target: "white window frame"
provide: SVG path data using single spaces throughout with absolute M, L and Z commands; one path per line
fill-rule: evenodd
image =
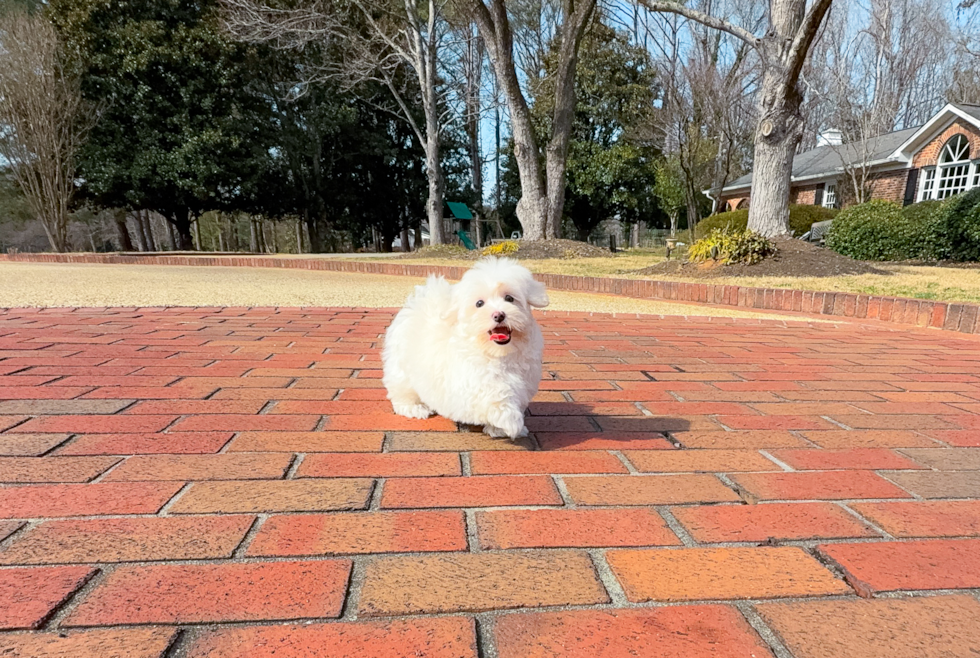
M 825 208 L 832 208 L 836 207 L 837 199 L 837 183 L 826 183 L 823 194 L 822 205 Z
M 933 195 L 935 188 L 936 167 L 921 168 L 919 180 L 919 189 L 917 197 L 917 201 L 921 201 L 933 199 Z
M 947 140 L 942 149 L 937 162 L 937 172 L 933 198 L 942 199 L 965 192 L 973 187 L 970 174 L 973 167 L 969 158 L 970 152 L 969 140 L 962 133 L 958 133 Z

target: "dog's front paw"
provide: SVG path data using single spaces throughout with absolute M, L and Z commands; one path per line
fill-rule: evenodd
M 493 438 L 503 438 L 508 436 L 507 432 L 502 429 L 495 427 L 491 425 L 485 425 L 483 429 L 484 433 Z
M 407 404 L 395 404 L 393 407 L 395 413 L 408 418 L 417 419 L 426 419 L 432 415 L 432 411 L 427 406 L 423 404 L 405 405 Z
M 496 414 L 492 414 L 484 430 L 490 437 L 507 437 L 513 439 L 522 438 L 528 436 L 528 431 L 524 422 L 524 416 L 519 410 L 513 409 L 508 409 Z

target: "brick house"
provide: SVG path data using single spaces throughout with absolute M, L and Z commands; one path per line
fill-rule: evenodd
M 794 156 L 789 203 L 833 207 L 850 205 L 847 190 L 852 189 L 849 171 L 860 171 L 860 178 L 871 192 L 871 198 L 890 200 L 905 205 L 928 199 L 940 199 L 980 186 L 980 105 L 948 104 L 924 125 L 890 133 L 858 142 L 842 143 L 840 131 L 827 131 L 820 136 L 817 147 Z M 752 176 L 750 172 L 721 189 L 721 209 L 730 210 L 749 207 Z

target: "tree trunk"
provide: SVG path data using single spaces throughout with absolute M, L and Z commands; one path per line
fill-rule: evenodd
M 216 217 L 218 241 L 218 248 L 220 252 L 227 252 L 227 221 L 223 214 L 219 213 Z
M 550 139 L 545 156 L 545 172 L 541 171 L 541 151 L 534 132 L 527 103 L 520 86 L 513 57 L 513 37 L 504 0 L 490 0 L 489 6 L 482 0 L 473 3 L 475 21 L 486 45 L 498 83 L 510 109 L 515 155 L 523 193 L 517 207 L 517 214 L 526 240 L 558 238 L 564 205 L 566 161 L 575 101 L 575 74 L 579 45 L 596 5 L 596 0 L 582 0 L 576 4 L 568 0 L 562 2 L 563 21 L 559 29 L 561 40 L 556 78 L 555 103 Z
M 400 238 L 401 242 L 401 251 L 406 252 L 410 251 L 409 235 L 409 231 L 407 227 L 401 230 Z
M 502 0 L 491 0 L 489 8 L 480 0 L 473 3 L 475 20 L 488 51 L 498 85 L 506 100 L 511 117 L 514 155 L 518 170 L 523 194 L 517 205 L 517 215 L 522 227 L 524 240 L 545 239 L 548 214 L 546 190 L 539 159 L 540 151 L 534 133 L 528 106 L 520 87 L 513 57 L 513 37 L 505 5 Z
M 768 237 L 783 235 L 790 233 L 788 208 L 793 157 L 802 135 L 803 125 L 800 109 L 802 98 L 799 80 L 809 50 L 833 0 L 814 0 L 807 10 L 807 0 L 769 0 L 769 24 L 763 37 L 757 37 L 751 32 L 717 17 L 686 6 L 682 3 L 659 0 L 637 0 L 654 11 L 679 14 L 712 28 L 728 32 L 757 50 L 762 68 L 762 80 L 758 104 L 758 120 L 754 141 L 754 166 L 748 222 L 748 228 Z
M 303 254 L 303 239 L 302 235 L 303 229 L 303 222 L 298 218 L 295 223 L 295 229 L 296 251 L 297 254 Z
M 176 248 L 182 251 L 191 251 L 195 248 L 191 231 L 192 222 L 190 210 L 184 210 L 176 213 L 169 218 L 177 233 L 177 241 Z
M 754 162 L 748 222 L 748 228 L 764 236 L 771 237 L 789 234 L 789 204 L 793 158 L 802 136 L 803 120 L 800 111 L 801 96 L 795 88 L 784 96 L 782 88 L 786 73 L 777 63 L 770 63 L 764 73 L 759 102 L 759 121 L 756 128 L 754 146 Z
M 203 250 L 203 246 L 201 242 L 199 221 L 199 217 L 196 217 L 190 221 L 190 227 L 192 235 L 192 240 L 191 249 L 201 251 Z
M 120 251 L 129 252 L 134 250 L 133 243 L 126 222 L 127 211 L 124 209 L 115 209 L 113 212 L 113 220 L 116 231 L 118 244 Z
M 474 193 L 476 197 L 476 206 L 474 214 L 474 232 L 477 248 L 482 247 L 482 234 L 480 220 L 483 214 L 483 190 L 482 157 L 480 138 L 480 122 L 482 105 L 481 100 L 481 82 L 484 58 L 484 48 L 482 39 L 477 35 L 470 38 L 469 63 L 467 82 L 467 112 L 466 116 L 471 166 L 471 176 Z
M 415 241 L 414 242 L 414 250 L 418 251 L 420 249 L 424 246 L 422 228 L 421 220 L 416 222 L 414 230 Z
M 146 236 L 148 251 L 154 252 L 157 251 L 156 243 L 152 228 L 152 222 L 150 216 L 150 212 L 147 208 L 139 212 L 139 216 Z
M 630 238 L 630 248 L 635 249 L 639 248 L 640 236 L 640 222 L 635 222 L 631 225 Z
M 427 216 L 430 232 L 430 244 L 445 244 L 443 220 L 443 209 L 445 181 L 439 157 L 439 137 L 431 133 L 427 139 L 426 156 L 426 173 L 428 181 L 428 197 L 426 207 Z M 429 122 L 428 111 L 427 113 L 427 123 Z
M 678 212 L 679 211 L 675 210 L 669 214 L 670 224 L 670 238 L 676 238 L 678 223 Z
M 565 198 L 567 159 L 571 132 L 575 110 L 575 83 L 579 46 L 596 4 L 594 0 L 581 0 L 578 6 L 566 1 L 562 3 L 565 10 L 555 87 L 555 104 L 551 130 L 552 136 L 547 148 L 546 161 L 546 183 L 548 195 L 548 213 L 545 230 L 547 239 L 557 239 L 560 234 Z
M 259 250 L 259 240 L 256 222 L 254 219 L 250 219 L 250 251 L 253 253 L 257 253 Z
M 696 235 L 695 230 L 700 218 L 696 203 L 689 203 L 687 206 L 687 224 L 691 239 L 694 240 Z
M 135 234 L 137 238 L 138 245 L 138 250 L 141 252 L 145 252 L 149 251 L 147 238 L 144 224 L 142 223 L 140 210 L 136 210 L 131 213 L 131 217 L 134 222 Z
M 166 228 L 170 251 L 177 251 L 177 241 L 175 228 L 172 223 L 168 221 L 164 217 L 164 225 Z

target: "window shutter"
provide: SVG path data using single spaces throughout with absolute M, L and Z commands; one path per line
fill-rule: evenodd
M 914 168 L 909 171 L 905 191 L 904 193 L 903 206 L 907 206 L 915 202 L 915 198 L 917 189 L 917 183 L 918 175 L 920 170 L 918 168 Z
M 821 184 L 815 191 L 814 200 L 814 206 L 821 206 L 823 202 L 825 184 Z

